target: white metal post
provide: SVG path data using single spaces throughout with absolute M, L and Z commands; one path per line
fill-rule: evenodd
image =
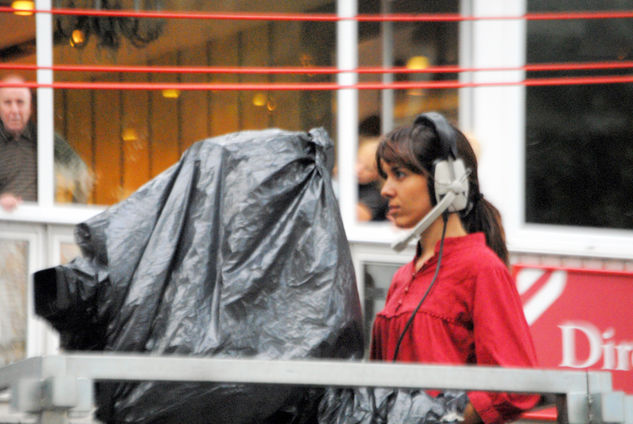
M 358 141 L 358 93 L 355 87 L 359 78 L 355 71 L 358 65 L 358 37 L 357 30 L 358 26 L 355 17 L 357 13 L 357 0 L 337 0 L 337 14 L 340 19 L 337 23 L 337 65 L 339 69 L 348 72 L 339 72 L 337 80 L 339 84 L 350 88 L 339 89 L 337 93 L 337 154 L 339 193 L 339 202 L 343 221 L 347 232 L 355 223 L 356 215 L 355 211 L 358 195 L 356 187 L 356 175 L 354 171 Z
M 38 155 L 38 201 L 40 206 L 52 207 L 54 203 L 54 151 L 53 88 L 48 87 L 37 89 L 38 102 L 37 111 Z M 38 67 L 50 67 L 53 63 L 53 46 L 52 15 L 48 13 L 36 13 L 36 59 Z M 37 81 L 41 84 L 51 84 L 53 80 L 53 71 L 49 69 L 37 69 Z M 51 0 L 36 0 L 36 10 L 51 10 Z
M 394 126 L 394 89 L 383 89 L 381 92 L 381 129 L 382 133 L 386 133 L 392 130 Z M 392 67 L 394 62 L 393 53 L 393 44 L 394 40 L 393 29 L 393 22 L 384 20 L 381 24 L 382 40 L 382 66 L 386 68 Z M 391 13 L 391 4 L 393 0 L 382 0 L 381 5 L 382 14 L 387 14 Z M 384 73 L 382 78 L 383 83 L 388 84 L 394 82 L 394 74 L 390 73 Z

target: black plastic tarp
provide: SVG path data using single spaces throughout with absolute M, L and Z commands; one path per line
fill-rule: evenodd
M 60 332 L 63 348 L 70 350 L 89 350 L 224 357 L 273 358 L 361 358 L 363 349 L 361 313 L 351 256 L 329 177 L 334 154 L 331 139 L 319 128 L 307 133 L 273 129 L 234 133 L 197 142 L 184 153 L 180 161 L 144 185 L 131 196 L 75 228 L 76 240 L 83 254 L 69 263 L 35 273 L 35 310 Z M 141 383 L 101 383 L 98 387 L 98 416 L 106 422 L 198 423 L 305 422 L 314 418 L 322 390 L 268 385 L 168 383 L 145 382 Z
M 467 394 L 463 391 L 444 391 L 433 397 L 424 390 L 414 389 L 367 388 L 328 388 L 320 402 L 318 420 L 319 424 L 435 424 L 441 423 L 445 424 L 462 422 L 464 417 L 464 411 L 468 402 Z

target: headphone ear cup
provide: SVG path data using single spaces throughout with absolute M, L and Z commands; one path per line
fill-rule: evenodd
M 468 197 L 469 187 L 466 169 L 462 159 L 450 160 L 438 160 L 434 165 L 434 190 L 436 204 L 440 202 L 444 195 L 449 191 L 454 191 L 456 195 L 455 199 L 448 208 L 448 212 L 458 212 L 466 209 L 468 205 Z

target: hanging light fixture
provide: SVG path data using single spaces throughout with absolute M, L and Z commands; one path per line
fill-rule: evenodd
M 21 16 L 28 16 L 33 15 L 34 5 L 34 1 L 30 0 L 14 0 L 11 5 L 11 7 L 17 10 L 13 13 Z
M 60 42 L 67 42 L 72 46 L 78 48 L 84 48 L 92 36 L 96 37 L 98 46 L 115 50 L 119 48 L 123 39 L 127 39 L 133 46 L 141 48 L 156 40 L 162 34 L 165 23 L 163 19 L 134 17 L 75 15 L 55 15 L 55 41 Z M 97 10 L 123 10 L 122 0 L 76 0 L 55 0 L 55 7 L 59 9 L 90 8 Z M 158 11 L 162 9 L 163 0 L 133 0 L 134 10 Z

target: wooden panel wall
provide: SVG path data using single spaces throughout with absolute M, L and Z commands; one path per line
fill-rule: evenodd
M 179 110 L 180 97 L 176 98 L 168 98 L 163 96 L 163 91 L 159 90 L 155 90 L 150 93 L 151 102 L 150 133 L 150 149 L 151 153 L 150 164 L 152 177 L 157 175 L 179 160 L 181 149 L 181 141 L 179 138 L 180 127 L 178 108 Z M 158 66 L 175 65 L 177 57 L 177 51 L 163 56 L 152 62 L 151 65 Z M 151 80 L 155 82 L 177 82 L 178 78 L 176 74 L 151 74 Z
M 122 193 L 125 198 L 150 179 L 151 175 L 150 171 L 149 136 L 149 109 L 150 95 L 148 91 L 132 90 L 122 91 L 121 138 L 123 159 L 123 181 Z M 145 74 L 135 73 L 126 73 L 121 77 L 122 82 L 147 82 L 149 77 Z
M 195 142 L 203 139 L 209 136 L 209 91 L 182 91 L 180 98 L 180 113 L 181 131 L 180 135 L 182 148 L 185 150 Z M 178 65 L 186 67 L 201 66 L 205 66 L 208 62 L 208 47 L 205 43 L 179 52 Z M 182 74 L 179 78 L 180 81 L 186 83 L 202 83 L 207 82 L 207 75 L 203 74 Z
M 232 91 L 224 91 L 216 90 L 211 92 L 211 135 L 218 135 L 236 131 L 239 129 L 240 97 L 238 92 Z M 240 34 L 234 38 L 227 38 L 219 40 L 215 40 L 211 43 L 210 60 L 211 66 L 238 66 L 238 47 Z M 239 78 L 237 74 L 220 74 L 213 76 L 213 80 L 219 83 L 232 83 L 239 82 Z
M 244 129 L 260 129 L 269 127 L 269 115 L 267 111 L 266 104 L 269 97 L 272 93 L 267 90 L 241 91 L 242 103 L 242 125 Z M 268 37 L 268 25 L 262 25 L 250 30 L 248 36 L 242 36 L 242 48 L 240 54 L 240 66 L 265 66 L 269 64 L 268 51 L 269 42 Z M 267 83 L 269 80 L 269 76 L 264 74 L 250 75 L 241 79 L 254 83 Z M 256 100 L 264 101 L 264 105 L 255 105 Z
M 246 129 L 261 129 L 271 127 L 300 130 L 300 93 L 291 91 L 210 90 L 194 91 L 181 90 L 177 98 L 166 98 L 161 90 L 56 90 L 55 95 L 55 130 L 65 137 L 94 173 L 95 181 L 90 203 L 109 205 L 121 201 L 150 179 L 178 161 L 183 152 L 195 142 L 210 137 Z M 148 66 L 299 66 L 301 23 L 265 23 L 225 37 L 190 46 L 185 46 L 147 61 Z M 56 81 L 169 82 L 252 82 L 303 81 L 303 76 L 290 76 L 218 74 L 97 73 L 91 74 L 55 74 Z M 254 105 L 253 98 L 257 95 L 264 95 L 267 101 L 264 105 Z M 57 60 L 72 62 L 72 56 L 61 54 Z M 111 61 L 112 57 L 107 56 L 105 62 Z
M 300 40 L 301 36 L 301 22 L 281 22 L 281 23 L 273 25 L 270 31 L 271 35 L 271 42 L 270 49 L 272 52 L 270 66 L 300 66 L 301 50 L 298 45 L 298 42 L 289 42 L 289 40 Z M 283 129 L 292 130 L 305 130 L 305 128 L 301 128 L 299 103 L 300 101 L 300 91 L 276 91 L 269 93 L 272 97 L 274 110 L 272 114 L 273 120 L 272 125 Z M 305 77 L 298 75 L 285 75 L 277 76 L 273 75 L 270 82 L 299 82 L 304 81 Z
M 94 146 L 95 204 L 113 204 L 123 197 L 122 189 L 121 144 L 120 136 L 121 128 L 120 97 L 118 91 L 108 90 L 99 90 L 94 92 L 94 101 L 93 110 L 95 127 L 94 132 L 95 141 Z

